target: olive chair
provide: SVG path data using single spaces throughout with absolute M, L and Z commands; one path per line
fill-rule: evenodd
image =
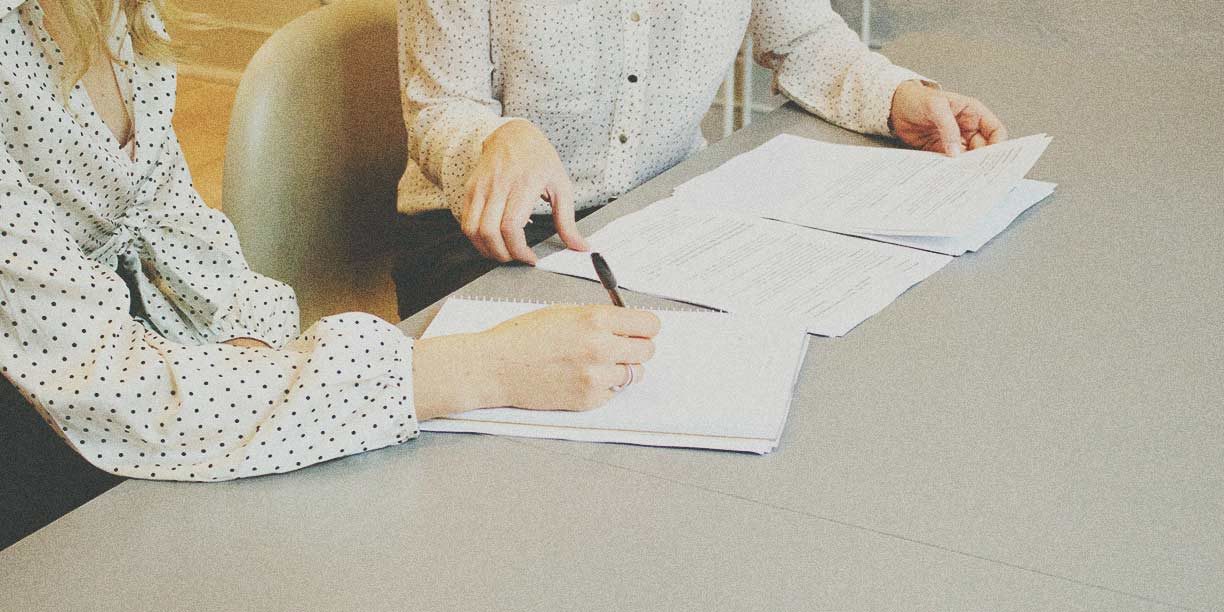
M 250 61 L 237 91 L 227 142 L 222 199 L 225 212 L 233 221 L 252 269 L 293 286 L 301 307 L 303 328 L 329 314 L 359 309 L 397 322 L 394 287 L 390 274 L 397 180 L 405 168 L 407 138 L 403 124 L 398 83 L 395 0 L 342 0 L 301 16 L 272 35 Z

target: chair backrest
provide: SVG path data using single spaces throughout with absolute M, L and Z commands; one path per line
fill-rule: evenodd
M 395 219 L 396 184 L 405 167 L 407 139 L 403 123 L 398 83 L 395 0 L 344 0 L 307 13 L 273 34 L 250 61 L 238 89 L 228 137 L 223 182 L 223 208 L 235 225 L 249 263 L 256 271 L 289 284 L 297 291 L 304 326 L 321 316 L 347 310 L 363 310 L 390 317 L 395 317 L 394 289 L 389 276 L 387 249 Z

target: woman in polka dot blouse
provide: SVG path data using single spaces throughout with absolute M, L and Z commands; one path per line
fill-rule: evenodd
M 605 307 L 552 308 L 516 319 L 487 332 L 413 342 L 388 323 L 366 314 L 327 317 L 299 336 L 297 308 L 290 288 L 248 270 L 229 221 L 203 204 L 194 190 L 171 124 L 176 83 L 156 0 L 118 0 L 102 8 L 93 0 L 0 0 L 0 371 L 80 455 L 107 472 L 143 479 L 217 480 L 288 471 L 325 460 L 399 443 L 418 435 L 418 420 L 482 406 L 512 405 L 536 409 L 585 409 L 604 402 L 651 356 L 658 320 L 648 313 Z
M 910 146 L 950 153 L 1006 139 L 1006 129 L 980 101 L 945 91 L 870 51 L 823 0 L 398 0 L 400 12 L 401 81 L 411 158 L 399 189 L 405 247 L 396 269 L 397 285 L 410 289 L 429 284 L 439 294 L 401 291 L 401 314 L 408 315 L 501 261 L 535 262 L 530 246 L 558 230 L 566 245 L 581 250 L 586 244 L 574 224 L 575 211 L 590 211 L 685 159 L 704 144 L 699 125 L 747 32 L 752 37 L 756 61 L 774 71 L 774 87 L 814 114 L 854 131 L 898 137 Z

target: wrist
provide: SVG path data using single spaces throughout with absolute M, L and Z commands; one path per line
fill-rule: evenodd
M 538 129 L 530 121 L 520 118 L 512 118 L 489 134 L 485 139 L 482 146 L 482 151 L 486 151 L 497 144 L 501 141 L 515 141 L 525 136 L 538 133 Z
M 419 340 L 414 344 L 413 368 L 414 408 L 419 420 L 426 420 L 475 409 L 502 405 L 502 386 L 494 368 L 481 367 L 483 360 L 490 353 L 482 343 L 483 334 L 456 334 Z
M 896 135 L 895 121 L 898 115 L 905 107 L 906 101 L 911 97 L 922 94 L 922 90 L 926 88 L 925 83 L 920 80 L 913 79 L 902 81 L 894 90 L 890 105 L 890 109 L 887 124 L 890 134 Z
M 902 81 L 895 87 L 891 101 L 888 122 L 889 130 L 895 134 L 894 120 L 900 114 L 904 114 L 907 110 L 911 112 L 922 104 L 922 99 L 942 91 L 942 87 L 938 82 L 917 78 Z

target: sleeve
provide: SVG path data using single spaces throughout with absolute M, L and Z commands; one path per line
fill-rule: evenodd
M 464 193 L 464 185 L 481 152 L 485 139 L 497 129 L 514 118 L 501 116 L 502 106 L 493 93 L 489 1 L 455 2 L 451 0 L 398 0 L 399 28 L 400 80 L 405 122 L 409 139 L 409 158 L 441 191 L 448 207 L 457 215 Z
M 70 235 L 56 223 L 52 198 L 44 191 L 28 185 L 18 164 L 0 149 L 0 370 L 70 445 L 100 469 L 128 477 L 176 480 L 212 481 L 289 471 L 322 461 L 403 442 L 419 433 L 412 407 L 412 341 L 388 323 L 367 315 L 349 314 L 324 319 L 280 350 L 246 349 L 221 344 L 193 345 L 172 342 L 147 329 L 131 317 L 129 288 L 116 273 L 84 255 Z
M 149 183 L 157 186 L 143 207 L 130 209 L 127 217 L 138 228 L 141 265 L 128 276 L 137 281 L 136 297 L 143 309 L 145 319 L 162 335 L 176 342 L 195 344 L 215 343 L 243 337 L 256 339 L 279 349 L 299 334 L 299 316 L 295 295 L 290 287 L 252 271 L 245 260 L 232 223 L 221 212 L 207 207 L 195 190 L 177 139 L 169 133 L 159 154 L 163 177 Z
M 832 9 L 828 0 L 755 0 L 749 28 L 756 62 L 774 71 L 774 87 L 809 111 L 833 123 L 858 132 L 880 135 L 892 135 L 889 125 L 892 97 L 898 85 L 907 80 L 926 80 L 916 73 L 894 65 L 883 56 L 870 50 Z

